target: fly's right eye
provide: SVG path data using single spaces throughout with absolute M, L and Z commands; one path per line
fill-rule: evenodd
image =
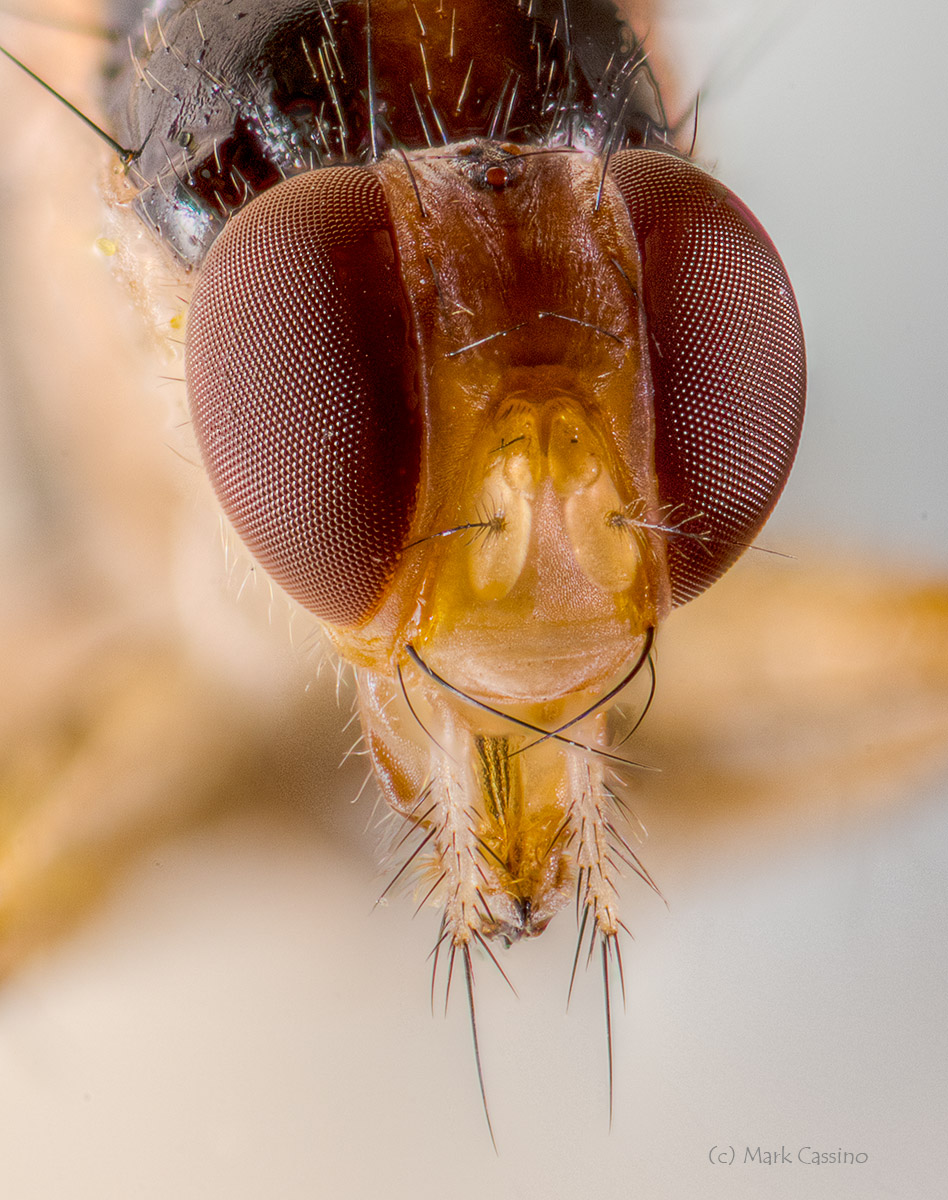
M 270 189 L 230 220 L 206 258 L 189 315 L 186 372 L 192 415 L 202 456 L 223 509 L 253 554 L 289 594 L 322 619 L 347 627 L 363 623 L 379 605 L 399 559 L 413 517 L 420 478 L 421 429 L 417 390 L 417 353 L 409 308 L 401 281 L 387 201 L 376 177 L 359 167 L 337 167 L 302 175 Z

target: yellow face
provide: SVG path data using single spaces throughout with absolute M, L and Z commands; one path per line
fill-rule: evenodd
M 349 815 L 352 768 L 335 774 L 341 720 L 318 686 L 304 697 L 302 687 L 317 675 L 305 618 L 296 615 L 303 666 L 289 652 L 281 600 L 269 624 L 267 587 L 241 564 L 218 590 L 217 565 L 222 557 L 212 516 L 202 517 L 193 497 L 203 487 L 192 463 L 181 463 L 191 435 L 164 429 L 165 397 L 181 386 L 151 384 L 155 369 L 101 259 L 90 249 L 104 230 L 88 180 L 96 152 L 58 115 L 46 115 L 28 87 L 8 82 L 24 113 L 4 134 L 12 141 L 12 209 L 4 224 L 25 231 L 10 242 L 5 327 L 10 330 L 9 393 L 28 402 L 31 416 L 7 423 L 11 482 L 7 584 L 12 670 L 7 674 L 12 749 L 5 826 L 6 964 L 12 965 L 60 924 L 64 896 L 78 902 L 97 870 L 125 860 L 156 832 L 243 796 L 265 802 L 255 811 L 201 836 L 199 853 L 176 843 L 148 856 L 134 889 L 145 912 L 143 927 L 112 916 L 93 941 L 111 930 L 128 956 L 165 976 L 183 961 L 206 965 L 214 960 L 233 970 L 221 994 L 202 972 L 202 996 L 213 1006 L 203 1037 L 216 1069 L 231 1060 L 213 1032 L 231 1013 L 235 990 L 261 1001 L 301 991 L 294 1009 L 301 1040 L 317 1040 L 323 1063 L 288 1106 L 318 1112 L 321 1170 L 351 1169 L 351 1114 L 358 1108 L 394 1161 L 406 1161 L 417 1109 L 389 1096 L 382 1069 L 367 1077 L 336 1047 L 336 1029 L 351 1025 L 351 996 L 365 1004 L 368 1053 L 384 1053 L 424 1000 L 416 967 L 431 946 L 420 920 L 405 930 L 404 913 L 379 913 L 364 923 L 365 897 L 372 894 L 370 857 L 352 831 L 332 832 L 337 817 L 300 817 L 298 799 L 319 794 L 327 809 Z M 818 1016 L 843 1033 L 826 980 L 851 978 L 825 956 L 838 940 L 838 962 L 859 966 L 846 931 L 822 928 L 824 952 L 793 943 L 795 880 L 847 874 L 820 851 L 866 817 L 856 801 L 869 788 L 879 804 L 890 800 L 902 767 L 921 772 L 944 744 L 944 610 L 940 589 L 924 589 L 864 561 L 852 571 L 816 565 L 810 542 L 779 519 L 762 540 L 797 555 L 796 564 L 754 559 L 675 617 L 661 646 L 659 702 L 627 750 L 664 776 L 636 777 L 632 804 L 653 833 L 642 855 L 673 909 L 670 919 L 629 881 L 623 901 L 636 942 L 632 1032 L 623 1032 L 619 1052 L 637 1060 L 621 1067 L 618 1124 L 649 1131 L 664 1177 L 680 1166 L 666 1128 L 688 1129 L 690 1155 L 711 1121 L 694 1122 L 702 1081 L 713 1074 L 737 1123 L 747 1127 L 763 1096 L 790 1120 L 808 1106 L 806 1083 L 785 1073 L 780 1097 L 765 1070 L 762 1031 L 745 1060 L 727 1050 L 744 1036 L 756 1010 L 748 995 L 801 1022 L 787 1033 L 802 1065 L 815 1034 L 826 1050 L 831 1036 L 818 1030 Z M 560 531 L 616 593 L 640 577 L 636 555 L 648 555 L 650 542 L 626 537 L 620 549 L 597 550 L 581 510 L 572 526 L 565 502 L 584 467 L 555 450 L 580 435 L 604 488 L 617 486 L 598 428 L 585 429 L 567 397 L 497 413 L 498 441 L 477 443 L 465 464 L 467 505 L 448 524 L 483 522 L 482 497 L 507 499 L 508 525 L 502 538 L 456 536 L 426 544 L 435 593 L 418 590 L 428 608 L 418 655 L 444 679 L 460 642 L 481 634 L 484 624 L 463 617 L 480 606 L 510 605 L 541 478 L 561 505 Z M 574 1014 L 568 1028 L 545 1011 L 542 994 L 526 996 L 515 1013 L 487 990 L 482 1032 L 503 1153 L 551 1172 L 565 1077 L 599 1085 L 602 1053 L 596 1015 Z M 859 356 L 840 367 L 839 347 L 849 345 L 833 314 L 872 310 L 830 266 L 819 284 L 806 243 L 791 231 L 814 192 L 842 195 L 824 175 L 795 192 L 800 167 L 759 171 L 797 199 L 776 217 L 749 177 L 729 172 L 721 161 L 719 173 L 766 215 L 806 307 L 830 313 L 832 335 L 807 323 L 821 379 L 850 372 L 870 387 Z M 857 896 L 869 877 L 892 872 L 903 888 L 879 936 L 904 948 L 914 927 L 913 856 L 921 853 L 897 820 L 890 836 L 905 851 L 894 869 L 889 835 L 874 842 L 882 865 L 871 858 L 845 857 Z M 387 1079 L 420 1080 L 426 1122 L 442 1120 L 446 1100 L 474 1091 L 431 1062 L 431 1048 L 454 1031 L 425 1027 L 418 1042 L 408 1033 Z M 543 877 L 548 896 L 573 898 L 556 854 L 543 861 L 496 823 L 481 831 L 509 881 Z M 857 462 L 883 453 L 853 433 L 816 476 L 815 449 L 804 447 L 803 470 L 824 507 L 861 478 Z M 182 1045 L 195 1013 L 152 975 L 134 1024 L 159 1029 L 166 1056 Z M 61 34 L 28 32 L 29 48 L 61 87 L 82 93 L 86 48 Z M 509 735 L 485 717 L 477 752 L 486 821 L 501 771 L 498 746 Z M 549 950 L 530 950 L 516 979 L 529 984 L 540 956 L 560 1003 L 568 976 L 570 929 Z M 610 1179 L 651 1179 L 648 1154 L 613 1139 L 596 1161 Z M 266 958 L 270 931 L 251 949 L 221 950 L 223 931 L 239 926 L 251 937 L 263 911 L 293 944 L 291 953 Z M 71 958 L 28 977 L 28 994 L 77 1005 Z M 442 707 L 430 678 L 403 662 L 406 689 L 430 733 Z M 935 524 L 942 490 L 923 471 L 894 488 L 894 508 L 908 492 Z M 121 1067 L 125 1100 L 137 1114 L 142 1080 L 148 1073 L 147 1046 L 133 1037 L 134 1076 Z M 874 505 L 878 472 L 864 500 L 834 505 L 844 543 Z M 201 911 L 202 880 L 214 880 L 208 905 L 219 920 L 201 948 L 200 934 L 181 913 Z M 542 807 L 530 816 L 535 846 L 554 843 L 557 814 Z M 240 1102 L 249 1145 L 272 1127 L 258 1103 Z M 931 389 L 923 358 L 901 387 L 911 400 Z M 505 1130 L 515 1118 L 529 1124 L 531 1147 L 509 1150 Z M 326 960 L 344 963 L 348 1004 L 326 983 Z M 846 1065 L 828 1052 L 820 1089 L 831 1096 Z M 789 944 L 768 958 L 768 940 L 747 913 L 753 909 Z M 708 154 L 722 146 L 711 96 L 704 116 Z M 381 720 L 402 695 L 399 683 L 372 694 Z M 664 1050 L 631 1050 L 639 1029 L 662 1031 Z M 892 1032 L 881 1005 L 864 1018 L 867 1038 Z M 793 998 L 780 985 L 792 963 L 796 980 L 808 979 L 810 994 Z M 158 1126 L 175 1129 L 177 1105 L 160 1091 Z M 115 994 L 116 966 L 107 951 L 92 961 Z M 602 1113 L 570 1110 L 572 1127 L 600 1129 Z M 730 996 L 716 1016 L 702 1013 L 696 994 Z M 25 185 L 35 172 L 50 172 L 41 204 Z M 894 545 L 917 544 L 903 509 Z M 720 921 L 731 921 L 748 942 L 720 942 Z M 64 1060 L 90 1035 L 84 1029 L 56 1047 Z M 528 770 L 556 774 L 545 760 L 558 752 L 546 744 Z M 535 1099 L 525 1118 L 521 1087 L 529 1065 Z M 756 117 L 759 148 L 783 139 Z M 99 1080 L 96 1099 L 114 1099 L 90 1064 L 76 1078 Z M 896 1064 L 874 1059 L 875 1079 L 896 1079 Z M 291 963 L 306 959 L 313 973 L 300 990 Z M 866 1005 L 883 980 L 864 965 Z M 924 970 L 915 981 L 921 999 L 920 1046 L 926 1026 Z M 819 921 L 834 922 L 837 911 L 828 886 Z M 560 1047 L 578 1038 L 577 1062 L 563 1066 Z M 496 695 L 503 657 L 494 664 L 494 682 L 468 690 Z M 825 842 L 825 808 L 845 813 Z M 821 383 L 822 412 L 835 407 L 838 392 Z M 176 881 L 197 895 L 175 909 Z M 756 83 L 761 94 L 779 91 L 766 70 Z M 248 981 L 245 954 L 267 966 Z M 523 782 L 507 788 L 508 802 L 522 804 Z M 802 492 L 787 494 L 792 515 L 803 511 Z M 880 944 L 863 934 L 862 963 Z M 816 115 L 798 121 L 817 142 Z M 682 1057 L 680 1088 L 667 1064 Z M 213 1105 L 225 1092 L 183 1100 Z M 479 1138 L 474 1113 L 463 1141 Z M 489 895 L 501 932 L 511 930 Z M 900 703 L 874 701 L 880 687 Z M 175 310 L 175 285 L 168 281 L 169 312 Z M 31 1028 L 48 1048 L 48 1029 Z M 689 1014 L 676 1015 L 674 1004 L 688 1002 Z

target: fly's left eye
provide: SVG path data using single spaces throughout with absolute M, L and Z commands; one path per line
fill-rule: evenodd
M 628 210 L 642 262 L 642 300 L 647 324 L 655 422 L 655 471 L 667 523 L 681 532 L 668 543 L 668 562 L 674 602 L 683 603 L 709 586 L 739 557 L 770 515 L 789 474 L 802 428 L 806 376 L 803 334 L 792 288 L 780 257 L 761 225 L 733 193 L 690 163 L 664 153 L 626 149 L 612 158 L 610 171 Z
M 204 461 L 224 511 L 254 555 L 290 594 L 322 619 L 345 626 L 362 624 L 379 604 L 402 551 L 414 511 L 420 474 L 421 436 L 417 395 L 417 359 L 409 308 L 402 287 L 387 202 L 377 178 L 362 168 L 338 167 L 305 174 L 270 189 L 231 220 L 207 256 L 189 314 L 186 375 L 193 420 Z

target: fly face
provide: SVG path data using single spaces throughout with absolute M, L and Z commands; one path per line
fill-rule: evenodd
M 126 206 L 147 220 L 197 282 L 188 315 L 186 372 L 192 417 L 201 455 L 225 513 L 252 554 L 290 595 L 321 620 L 342 657 L 355 666 L 365 738 L 387 802 L 402 817 L 421 892 L 443 908 L 443 938 L 468 961 L 470 940 L 538 934 L 573 892 L 592 937 L 610 948 L 618 935 L 617 860 L 648 878 L 620 830 L 609 781 L 631 768 L 611 704 L 636 675 L 652 676 L 654 635 L 672 608 L 711 586 L 754 538 L 782 491 L 799 439 L 805 383 L 802 334 L 790 284 L 768 236 L 739 200 L 674 150 L 648 63 L 609 5 L 384 3 L 250 5 L 239 23 L 228 4 L 165 4 L 113 85 L 124 143 L 141 148 L 128 171 Z
M 907 130 L 902 106 L 877 106 L 877 80 L 893 69 L 914 82 L 938 78 L 928 12 L 906 13 L 898 39 L 878 38 L 879 21 L 854 29 L 830 3 L 775 44 L 792 62 L 755 61 L 749 96 L 715 126 L 713 106 L 702 99 L 703 144 L 717 152 L 725 124 L 747 157 L 739 191 L 760 187 L 759 210 L 774 222 L 785 193 L 781 248 L 812 197 L 827 201 L 795 248 L 794 281 L 807 290 L 811 352 L 819 364 L 823 429 L 807 438 L 811 479 L 838 487 L 797 522 L 845 539 L 876 503 L 889 512 L 852 587 L 837 567 L 816 575 L 806 543 L 797 563 L 770 573 L 762 556 L 677 615 L 661 650 L 659 700 L 641 731 L 654 740 L 647 750 L 619 748 L 669 771 L 646 779 L 655 802 L 633 800 L 658 834 L 648 856 L 674 907 L 671 922 L 636 913 L 636 967 L 617 1051 L 633 1059 L 619 1075 L 621 1135 L 605 1138 L 601 1113 L 582 1083 L 599 1079 L 598 1023 L 559 1020 L 564 976 L 555 937 L 571 933 L 568 914 L 522 954 L 527 991 L 542 961 L 538 991 L 490 1022 L 490 1096 L 506 1128 L 502 1169 L 548 1182 L 553 1195 L 581 1171 L 620 1195 L 632 1177 L 655 1196 L 687 1194 L 719 1114 L 738 1132 L 765 1127 L 775 1145 L 795 1129 L 810 1138 L 821 1114 L 842 1112 L 854 1145 L 869 1147 L 871 1180 L 899 1195 L 908 1168 L 885 1153 L 894 1135 L 914 1139 L 941 1099 L 936 1047 L 944 1027 L 939 797 L 898 810 L 906 768 L 920 777 L 944 721 L 943 625 L 918 627 L 903 601 L 918 589 L 914 576 L 881 569 L 879 537 L 905 550 L 909 484 L 919 481 L 933 526 L 942 480 L 891 460 L 896 440 L 921 462 L 941 405 L 893 430 L 891 410 L 940 393 L 923 371 L 938 306 L 911 309 L 911 372 L 891 341 L 891 323 L 916 294 L 908 272 L 935 265 L 930 238 L 900 261 L 901 235 L 881 240 L 868 263 L 863 252 L 874 230 L 894 228 L 883 198 L 910 190 L 913 212 L 938 197 L 924 140 L 936 137 L 937 103 L 922 99 Z M 393 1170 L 417 1185 L 469 1162 L 464 1195 L 497 1186 L 496 1168 L 464 1121 L 464 1031 L 425 1020 L 417 967 L 427 948 L 424 929 L 397 912 L 363 913 L 374 883 L 303 817 L 284 831 L 277 794 L 285 764 L 271 758 L 269 773 L 252 781 L 266 807 L 236 847 L 232 823 L 146 855 L 117 907 L 46 964 L 4 984 L 2 1021 L 14 1053 L 3 1075 L 6 1180 L 34 1192 L 48 1160 L 52 1193 L 67 1161 L 78 1187 L 101 1195 L 103 1174 L 153 1179 L 154 1193 L 188 1192 L 207 1159 L 208 1114 L 227 1114 L 212 1171 L 238 1196 L 272 1189 L 273 1171 L 291 1195 L 314 1191 L 368 1157 L 374 1191 L 391 1190 Z M 134 547 L 151 545 L 175 498 L 156 503 L 155 478 L 128 446 L 175 466 L 158 429 L 116 439 L 117 421 L 142 420 L 141 365 L 105 316 L 113 292 L 92 263 L 63 311 L 50 302 L 72 245 L 84 263 L 101 218 L 95 213 L 36 270 L 50 239 L 8 212 L 3 226 L 26 260 L 10 309 L 44 332 L 29 365 L 45 369 L 57 334 L 75 330 L 74 356 L 48 392 L 50 413 L 76 423 L 48 456 L 55 472 L 88 446 L 88 478 L 111 489 L 94 518 L 127 512 L 130 495 L 150 520 L 130 532 L 87 522 L 82 561 L 107 548 L 123 582 Z M 107 756 L 68 771 L 70 787 L 43 791 L 42 824 L 50 857 L 80 840 L 86 813 L 112 838 L 129 838 L 124 816 L 153 781 L 151 804 L 165 812 L 223 753 L 200 721 L 218 706 L 203 700 L 201 711 L 136 742 L 131 714 Z M 65 228 L 88 187 L 90 151 L 63 116 L 60 129 L 24 140 L 25 163 L 39 166 L 38 145 L 76 159 Z M 345 810 L 358 781 L 333 774 L 341 747 L 321 759 L 307 795 Z M 91 697 L 87 629 L 66 657 L 101 725 L 122 703 Z M 48 627 L 22 641 L 32 656 L 13 685 L 12 715 L 39 672 L 33 655 L 54 643 Z M 883 144 L 899 166 L 866 190 L 863 170 Z M 156 592 L 149 574 L 118 634 L 137 629 Z M 815 135 L 845 95 L 849 117 L 844 140 Z M 743 842 L 770 804 L 780 815 L 765 848 Z M 109 595 L 96 577 L 82 592 L 99 632 Z M 70 691 L 47 674 L 41 711 L 58 716 Z M 812 53 L 821 88 L 784 99 Z M 66 578 L 29 596 L 71 595 L 78 563 L 70 554 Z M 43 206 L 32 191 L 24 213 L 64 212 L 54 184 Z M 934 1192 L 932 1155 L 914 1162 L 919 1193 Z M 335 712 L 307 724 L 309 744 L 320 752 Z M 43 114 L 27 90 L 5 132 L 21 135 L 21 113 Z M 189 1148 L 201 1144 L 153 1169 L 153 1141 Z M 265 740 L 254 708 L 244 734 L 255 755 Z M 8 937 L 9 858 L 2 859 L 4 949 Z M 433 1159 L 419 1169 L 416 1137 L 424 1122 Z M 260 683 L 265 664 L 226 632 Z M 43 71 L 55 80 L 71 61 L 72 42 Z M 871 442 L 873 398 L 885 416 L 885 437 Z M 914 715 L 931 717 L 931 746 L 910 729 Z M 241 775 L 218 776 L 218 794 L 232 799 Z M 169 671 L 163 662 L 149 712 L 157 713 Z M 825 704 L 827 675 L 840 682 L 838 709 Z M 769 543 L 797 551 L 781 504 L 784 531 Z M 888 279 L 889 306 L 862 277 Z M 211 537 L 205 573 L 219 575 L 216 538 Z M 42 1155 L 53 1122 L 62 1156 Z M 311 1114 L 305 1140 L 286 1112 Z M 883 815 L 861 804 L 868 778 Z M 864 200 L 874 223 L 851 230 Z M 485 977 L 480 1001 L 489 1016 L 495 999 Z M 926 692 L 909 645 L 934 680 Z M 547 1101 L 525 1104 L 524 1079 Z M 846 40 L 824 40 L 834 15 Z M 412 1082 L 394 1103 L 388 1080 Z M 205 605 L 190 576 L 189 609 Z M 96 323 L 98 351 L 80 357 Z M 41 64 L 46 30 L 29 55 Z M 6 585 L 25 579 L 19 560 Z M 741 166 L 720 169 L 733 184 Z

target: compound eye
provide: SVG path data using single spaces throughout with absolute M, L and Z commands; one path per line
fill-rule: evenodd
M 687 161 L 653 151 L 626 150 L 613 156 L 610 172 L 627 206 L 642 260 L 642 302 L 645 312 L 654 395 L 656 472 L 665 521 L 674 531 L 667 544 L 674 603 L 690 600 L 721 576 L 752 541 L 774 507 L 791 469 L 802 427 L 806 380 L 804 341 L 796 303 L 786 271 L 771 241 L 753 215 L 729 190 Z
M 207 255 L 189 313 L 186 370 L 190 406 L 202 457 L 224 511 L 251 552 L 293 597 L 322 619 L 346 627 L 363 623 L 380 604 L 401 554 L 413 516 L 420 477 L 421 429 L 417 390 L 417 353 L 386 200 L 378 178 L 362 168 L 339 167 L 310 172 L 271 188 L 231 219 Z

